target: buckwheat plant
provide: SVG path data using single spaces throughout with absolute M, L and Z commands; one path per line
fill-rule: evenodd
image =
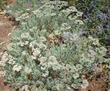
M 80 32 L 79 31 L 83 29 L 84 25 L 83 21 L 79 19 L 82 14 L 82 12 L 77 11 L 77 9 L 73 6 L 72 6 L 65 8 L 64 7 L 68 6 L 68 3 L 63 1 L 51 1 L 44 4 L 40 7 L 30 12 L 32 13 L 25 13 L 15 19 L 17 19 L 22 22 L 21 23 L 14 33 L 12 33 L 12 37 L 10 43 L 7 47 L 7 51 L 5 53 L 5 59 L 2 56 L 2 60 L 5 60 L 5 65 L 4 63 L 5 77 L 6 81 L 14 87 L 16 88 L 20 88 L 21 91 L 73 91 L 79 87 L 83 87 L 88 85 L 88 81 L 82 77 L 86 74 L 91 72 L 91 74 L 95 72 L 98 68 L 98 65 L 105 62 L 106 63 L 110 59 L 106 59 L 102 56 L 105 56 L 106 52 L 106 48 L 100 45 L 99 40 L 90 36 L 88 38 L 84 37 L 82 37 Z M 96 69 L 93 68 L 96 67 Z

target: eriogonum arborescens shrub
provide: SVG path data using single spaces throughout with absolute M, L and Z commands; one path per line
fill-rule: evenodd
M 4 66 L 6 82 L 7 82 L 16 88 L 21 88 L 26 90 L 27 91 L 72 91 L 77 88 L 81 86 L 82 87 L 87 86 L 88 84 L 87 80 L 82 77 L 87 73 L 91 73 L 91 74 L 98 71 L 98 65 L 102 63 L 108 63 L 107 67 L 109 68 L 109 59 L 105 59 L 104 57 L 106 53 L 106 48 L 100 45 L 99 40 L 90 36 L 88 38 L 84 37 L 81 36 L 81 34 L 80 30 L 82 30 L 84 26 L 84 22 L 79 19 L 82 14 L 82 12 L 77 11 L 77 9 L 73 6 L 71 6 L 67 8 L 61 8 L 67 5 L 67 3 L 62 1 L 53 1 L 46 3 L 39 8 L 35 10 L 31 11 L 31 14 L 27 12 L 16 18 L 17 20 L 22 21 L 20 25 L 12 35 L 12 37 L 10 43 L 7 48 L 7 50 L 3 56 L 1 60 L 6 62 L 2 65 Z

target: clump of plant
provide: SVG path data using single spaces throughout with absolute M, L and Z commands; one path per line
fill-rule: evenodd
M 19 0 L 16 0 L 16 3 L 14 4 L 8 5 L 6 8 L 8 14 L 10 14 L 15 17 L 15 18 L 20 16 L 22 14 L 28 12 L 29 13 L 30 11 L 34 11 L 33 10 L 38 8 L 44 4 L 50 1 L 51 0 L 30 0 L 32 1 L 28 0 L 21 0 L 23 1 Z
M 88 85 L 88 81 L 84 78 L 84 75 L 88 73 L 92 73 L 97 72 L 99 68 L 98 66 L 103 63 L 106 64 L 106 68 L 109 69 L 110 64 L 109 63 L 109 59 L 105 59 L 104 57 L 106 53 L 106 48 L 103 47 L 99 42 L 99 40 L 94 38 L 90 36 L 88 38 L 80 36 L 82 32 L 79 32 L 83 29 L 84 25 L 83 20 L 82 22 L 79 18 L 82 16 L 82 12 L 77 11 L 77 9 L 73 6 L 66 8 L 66 9 L 62 7 L 68 6 L 68 3 L 63 1 L 51 1 L 46 3 L 39 8 L 35 9 L 31 12 L 31 14 L 26 12 L 24 13 L 20 16 L 16 18 L 17 20 L 21 21 L 21 24 L 13 34 L 10 43 L 7 48 L 7 50 L 3 56 L 2 59 L 3 64 L 5 72 L 5 76 L 6 82 L 12 85 L 13 87 L 28 91 L 74 91 L 74 89 L 76 89 L 80 87 L 84 87 Z
M 109 42 L 110 30 L 110 25 L 109 27 L 110 23 L 110 9 L 109 11 L 110 6 L 108 5 L 110 5 L 110 1 L 108 0 L 78 0 L 76 4 L 77 9 L 83 12 L 83 16 L 82 17 L 85 22 L 87 26 L 87 30 L 89 30 L 89 33 L 95 36 L 100 38 L 101 42 L 104 42 L 102 43 L 108 46 L 109 44 L 108 40 Z
M 6 0 L 0 0 L 0 10 L 4 9 L 5 3 L 6 5 Z
M 101 27 L 100 24 L 102 25 L 102 31 L 105 30 L 106 31 L 108 27 L 109 23 L 108 24 L 109 20 L 109 7 L 110 1 L 108 0 L 78 0 L 76 6 L 78 9 L 79 10 L 80 10 L 85 13 L 83 13 L 83 18 L 87 20 L 88 24 L 88 28 L 97 28 L 98 26 Z

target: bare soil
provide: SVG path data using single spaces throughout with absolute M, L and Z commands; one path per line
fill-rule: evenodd
M 4 83 L 3 78 L 0 78 L 0 91 L 16 91 L 9 86 L 10 85 L 5 86 Z
M 15 4 L 16 2 L 16 0 L 6 0 L 7 4 Z
M 5 47 L 9 41 L 9 34 L 12 32 L 13 28 L 13 22 L 8 20 L 10 19 L 9 18 L 3 15 L 0 15 L 0 47 L 1 45 L 0 50 L 1 51 L 5 49 Z
M 102 74 L 98 74 L 94 76 L 92 80 L 89 81 L 89 86 L 85 89 L 81 89 L 78 91 L 110 91 L 110 85 L 107 84 L 106 80 L 110 81 L 110 72 L 109 74 L 105 74 L 101 73 Z

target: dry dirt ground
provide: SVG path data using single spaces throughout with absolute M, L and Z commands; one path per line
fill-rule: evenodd
M 10 19 L 5 16 L 1 14 L 0 17 L 0 51 L 4 49 L 5 49 L 5 45 L 9 42 L 9 34 L 12 32 L 14 23 L 11 21 L 8 20 Z

